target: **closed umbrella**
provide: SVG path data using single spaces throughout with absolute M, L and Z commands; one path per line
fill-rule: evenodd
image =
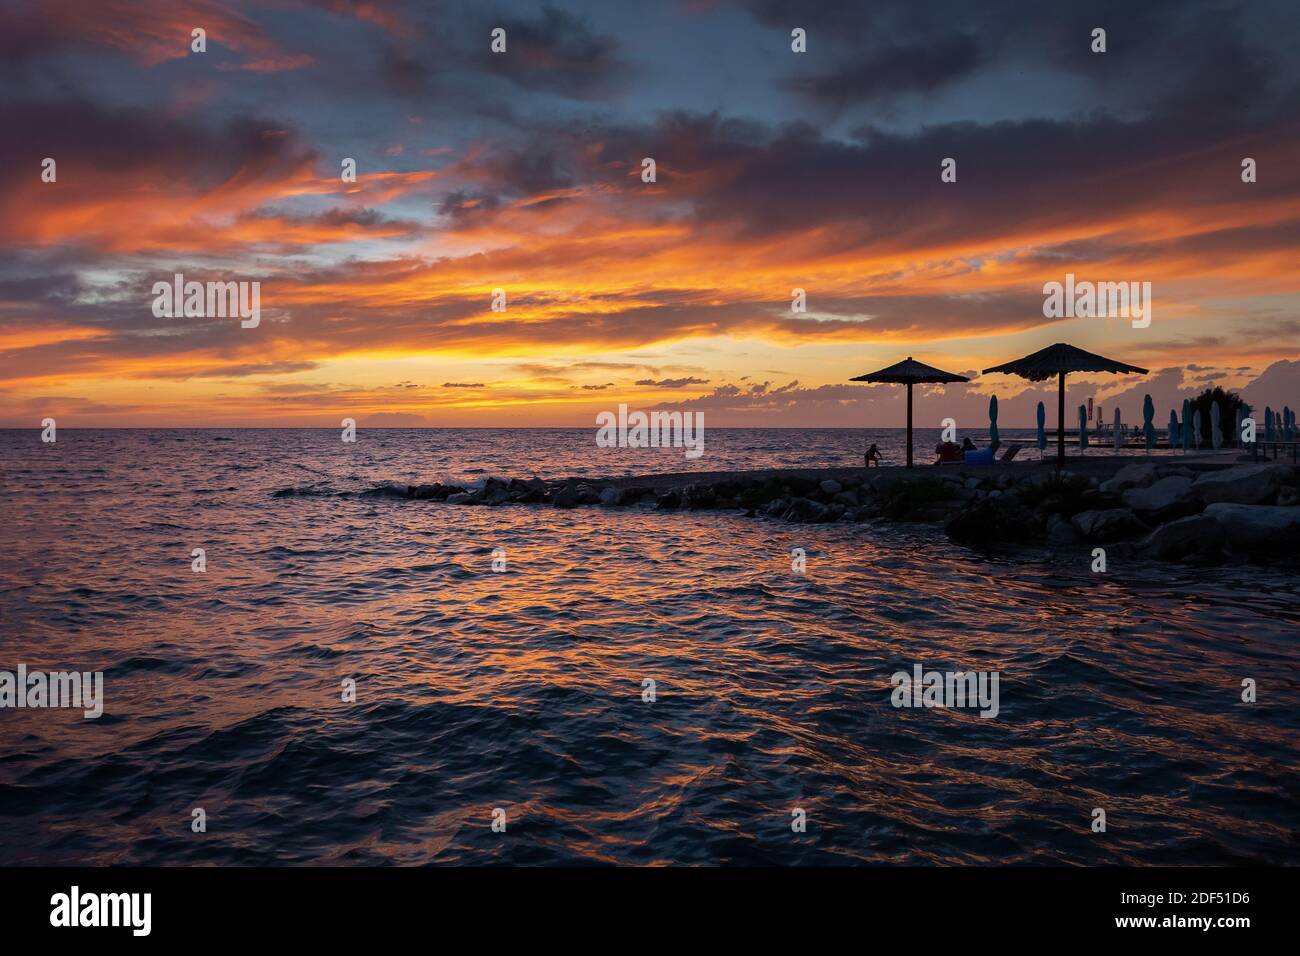
M 1157 434 L 1153 421 L 1155 413 L 1154 404 L 1150 394 L 1144 396 L 1143 410 L 1144 422 L 1143 429 L 1147 455 L 1156 446 Z
M 998 412 L 998 405 L 996 395 L 991 395 L 989 405 L 989 416 L 990 420 L 989 437 L 990 445 L 995 447 L 1000 444 L 997 422 Z
M 1244 410 L 1242 406 L 1238 405 L 1235 416 L 1234 431 L 1232 438 L 1233 444 L 1239 447 L 1242 445 L 1242 422 L 1244 417 Z
M 1047 438 L 1045 430 L 1045 423 L 1046 415 L 1044 403 L 1040 401 L 1037 406 L 1036 416 L 1037 418 L 1037 429 L 1036 442 L 1040 452 L 1040 459 L 1047 444 Z
M 1192 418 L 1190 401 L 1185 399 L 1183 404 L 1182 425 L 1182 447 L 1185 452 L 1191 450 L 1192 446 Z
M 1273 413 L 1270 406 L 1266 406 L 1264 414 L 1265 438 L 1265 442 L 1274 442 Z
M 1115 410 L 1113 422 L 1113 446 L 1117 453 L 1121 449 L 1122 441 L 1122 431 L 1121 414 L 1118 405 Z
M 1223 436 L 1221 428 L 1221 416 L 1220 407 L 1217 401 L 1213 401 L 1211 405 L 1210 413 L 1211 423 L 1211 441 L 1213 449 L 1217 452 L 1221 447 L 1223 443 Z
M 1087 409 L 1085 405 L 1079 405 L 1079 442 L 1081 455 L 1088 446 L 1087 417 Z
M 1200 411 L 1198 407 L 1193 414 L 1193 446 L 1198 449 L 1202 446 L 1202 419 Z
M 889 367 L 851 379 L 864 382 L 905 384 L 907 389 L 906 464 L 910 469 L 913 465 L 913 384 L 967 382 L 969 378 L 953 373 L 949 373 L 916 361 L 909 357 L 905 360 Z
M 1169 442 L 1171 450 L 1178 446 L 1180 439 L 1181 429 L 1176 411 L 1171 408 L 1169 427 Z
M 1284 441 L 1291 441 L 1294 434 L 1294 429 L 1295 417 L 1289 406 L 1284 406 L 1283 413 L 1284 425 L 1283 423 Z
M 985 370 L 984 374 L 998 373 L 1019 375 L 1032 381 L 1045 381 L 1055 377 L 1058 382 L 1058 427 L 1057 431 L 1058 465 L 1064 466 L 1065 400 L 1065 376 L 1072 372 L 1095 372 L 1147 374 L 1147 370 L 1103 357 L 1064 343 L 1057 343 L 1025 357 Z

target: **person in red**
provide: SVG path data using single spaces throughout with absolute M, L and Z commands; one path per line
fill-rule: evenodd
M 951 462 L 957 462 L 963 460 L 963 449 L 954 443 L 945 441 L 935 447 L 935 451 L 938 457 L 936 463 L 939 464 Z

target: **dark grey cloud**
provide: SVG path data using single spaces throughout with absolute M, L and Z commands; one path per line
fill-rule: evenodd
M 667 389 L 678 389 L 689 386 L 709 384 L 709 380 L 692 377 L 683 377 L 657 380 L 651 379 L 644 379 L 634 382 L 637 386 Z

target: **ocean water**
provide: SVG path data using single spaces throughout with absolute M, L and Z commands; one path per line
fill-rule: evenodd
M 709 430 L 704 457 L 688 461 L 679 450 L 596 450 L 589 430 L 365 430 L 349 445 L 329 430 L 61 430 L 51 446 L 35 430 L 0 431 L 0 669 L 103 671 L 105 708 L 97 721 L 70 710 L 0 709 L 0 864 L 577 864 L 1297 864 L 1300 579 L 1262 568 L 1201 569 L 1111 561 L 1107 574 L 1091 574 L 1087 555 L 987 555 L 953 544 L 929 526 L 792 525 L 720 514 L 511 506 L 469 508 L 365 494 L 379 483 L 857 463 L 865 438 L 897 455 L 900 431 Z M 892 707 L 890 674 L 914 667 L 998 671 L 1000 713 Z M 1106 810 L 1107 832 L 1091 831 L 1094 807 Z M 1242 680 L 1256 681 L 1258 701 L 1242 703 Z M 205 549 L 207 571 L 191 571 L 192 549 Z M 791 571 L 793 548 L 806 550 L 806 572 Z M 792 810 L 806 811 L 807 832 L 792 832 Z M 205 810 L 207 832 L 191 831 L 194 809 Z M 356 681 L 356 702 L 341 700 L 342 681 Z M 505 811 L 506 832 L 491 829 L 495 809 Z M 505 551 L 506 571 L 492 571 L 494 550 Z M 918 429 L 919 449 L 938 436 Z

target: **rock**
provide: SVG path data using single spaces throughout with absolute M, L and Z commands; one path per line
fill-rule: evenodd
M 599 495 L 599 501 L 602 506 L 607 507 L 619 506 L 622 502 L 622 491 L 616 487 L 611 486 L 603 489 Z
M 675 489 L 660 496 L 656 499 L 656 510 L 675 510 L 681 506 L 681 496 Z
M 1012 542 L 1028 542 L 1037 538 L 1040 526 L 1036 516 L 1029 510 L 1008 497 L 978 499 L 969 502 L 946 522 L 945 531 L 952 539 L 978 544 L 994 544 Z
M 1157 465 L 1153 463 L 1135 463 L 1123 466 L 1111 479 L 1100 484 L 1099 489 L 1104 492 L 1119 492 L 1132 487 L 1144 487 L 1151 484 L 1155 480 Z
M 567 484 L 556 490 L 552 498 L 552 503 L 555 508 L 571 508 L 576 507 L 579 503 L 579 493 L 575 486 Z
M 790 507 L 791 501 L 788 497 L 783 496 L 772 500 L 764 509 L 764 513 L 773 517 L 781 515 Z
M 1159 521 L 1180 518 L 1199 510 L 1199 501 L 1192 492 L 1193 482 L 1189 477 L 1171 476 L 1160 479 L 1148 486 L 1131 488 L 1123 493 L 1123 504 L 1142 517 Z
M 828 478 L 820 483 L 820 489 L 825 495 L 833 497 L 843 490 L 842 485 L 838 482 Z
M 1204 514 L 1218 522 L 1231 545 L 1236 549 L 1263 552 L 1288 552 L 1294 555 L 1300 551 L 1300 508 L 1285 506 L 1270 506 L 1217 502 L 1208 506 Z
M 705 485 L 689 484 L 681 491 L 681 508 L 699 509 L 710 508 L 714 506 L 717 498 L 716 491 L 712 486 Z
M 1225 539 L 1223 528 L 1215 518 L 1208 514 L 1199 514 L 1176 520 L 1155 529 L 1141 544 L 1141 549 L 1152 556 L 1163 559 L 1177 559 L 1192 553 L 1216 550 Z
M 854 492 L 845 490 L 838 493 L 834 496 L 833 503 L 841 505 L 847 508 L 856 508 L 859 504 L 858 496 Z
M 1071 520 L 1075 528 L 1090 542 L 1103 543 L 1133 537 L 1148 530 L 1146 526 L 1130 511 L 1124 508 L 1113 508 L 1102 510 L 1085 511 L 1075 515 Z
M 1069 546 L 1078 545 L 1081 536 L 1071 523 L 1057 514 L 1049 516 L 1046 532 L 1046 540 L 1048 544 L 1059 546 Z
M 1194 493 L 1207 504 L 1228 503 L 1252 505 L 1265 503 L 1283 486 L 1294 482 L 1295 471 L 1291 466 L 1280 462 L 1272 462 L 1255 465 L 1237 465 L 1221 471 L 1202 474 L 1193 485 Z
M 1000 489 L 993 489 L 988 493 L 988 497 L 993 499 L 999 498 L 1003 495 L 1003 491 Z
M 462 504 L 475 502 L 474 496 L 466 492 L 460 492 L 449 495 L 445 500 L 447 504 Z
M 977 477 L 970 477 L 965 480 L 964 487 L 970 490 L 976 490 L 980 488 L 981 483 L 981 479 Z
M 1300 504 L 1300 490 L 1289 486 L 1284 486 L 1278 489 L 1276 504 L 1280 506 L 1295 506 Z
M 548 485 L 539 478 L 533 478 L 526 482 L 521 482 L 522 487 L 516 497 L 517 501 L 528 503 L 535 503 L 544 501 L 549 490 Z
M 466 489 L 459 487 L 445 486 L 440 483 L 414 485 L 410 490 L 410 496 L 419 499 L 425 499 L 444 500 L 449 496 L 456 493 L 463 493 Z
M 806 498 L 797 497 L 792 500 L 789 508 L 784 515 L 785 520 L 800 523 L 819 523 L 828 520 L 830 512 L 828 507 L 820 503 Z

